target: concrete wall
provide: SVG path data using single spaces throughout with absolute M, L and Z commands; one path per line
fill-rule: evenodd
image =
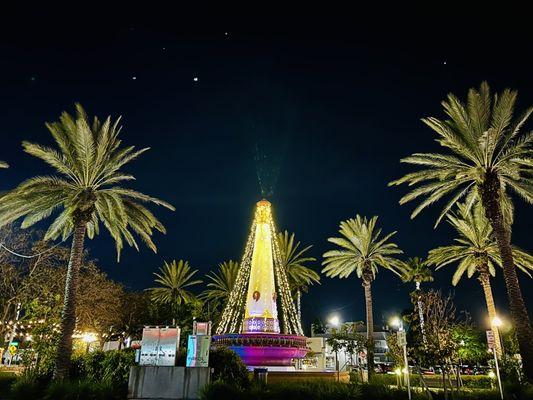
M 210 368 L 193 368 L 179 367 L 157 366 L 131 366 L 128 387 L 128 399 L 155 399 L 160 400 L 199 399 L 202 388 L 209 382 L 210 372 Z

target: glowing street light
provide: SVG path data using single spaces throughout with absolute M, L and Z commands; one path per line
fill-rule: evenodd
M 90 349 L 90 344 L 96 341 L 97 341 L 97 337 L 95 333 L 89 332 L 84 332 L 81 336 L 82 341 L 85 343 L 86 343 L 86 353 L 88 353 Z
M 391 321 L 391 325 L 398 329 L 397 338 L 399 347 L 400 345 L 403 349 L 404 361 L 404 366 L 403 371 L 405 375 L 408 391 L 408 396 L 409 400 L 411 400 L 411 393 L 410 384 L 409 369 L 407 355 L 407 345 L 406 334 L 403 327 L 403 322 L 398 316 L 394 316 Z M 400 369 L 400 374 L 402 371 Z
M 390 322 L 392 326 L 398 328 L 399 330 L 403 330 L 403 324 L 400 318 L 396 316 L 395 318 L 394 316 Z
M 333 315 L 335 316 L 330 317 L 328 321 L 329 324 L 334 327 L 338 327 L 340 324 L 340 317 L 337 315 Z
M 503 326 L 503 321 L 497 316 L 492 319 L 492 325 L 499 328 L 502 326 Z

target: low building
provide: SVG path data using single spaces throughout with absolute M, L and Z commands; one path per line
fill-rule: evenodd
M 355 368 L 362 367 L 366 367 L 366 352 L 362 352 L 355 354 L 348 352 L 345 346 L 335 354 L 332 347 L 327 340 L 332 337 L 332 332 L 333 328 L 327 327 L 324 333 L 319 333 L 313 332 L 311 337 L 307 339 L 310 351 L 302 364 L 302 369 L 315 370 L 328 370 L 335 371 L 337 368 L 337 361 L 339 371 L 349 371 Z M 389 349 L 387 343 L 388 330 L 384 329 L 379 331 L 374 332 L 374 360 L 375 364 L 384 364 L 389 365 L 393 362 L 387 355 Z M 342 325 L 353 327 L 358 326 L 356 333 L 367 335 L 364 327 L 350 322 L 348 322 Z

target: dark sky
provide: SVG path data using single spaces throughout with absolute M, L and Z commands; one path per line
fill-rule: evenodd
M 173 203 L 177 212 L 155 209 L 169 233 L 154 237 L 160 252 L 125 250 L 120 264 L 115 263 L 114 246 L 106 232 L 89 244 L 92 254 L 111 277 L 136 290 L 151 286 L 153 273 L 166 260 L 184 258 L 204 273 L 226 259 L 240 259 L 255 203 L 262 197 L 257 172 L 270 184 L 278 227 L 295 233 L 301 242 L 314 245 L 312 252 L 318 259 L 329 247 L 325 239 L 336 234 L 339 221 L 357 215 L 378 215 L 384 231 L 398 230 L 395 240 L 408 256 L 425 256 L 430 248 L 451 242 L 451 232 L 445 224 L 433 231 L 438 206 L 409 221 L 411 207 L 397 205 L 406 188 L 388 188 L 386 183 L 408 171 L 398 160 L 409 153 L 436 150 L 435 135 L 419 121 L 422 116 L 442 116 L 440 102 L 449 91 L 464 97 L 468 88 L 487 80 L 497 91 L 509 86 L 519 90 L 519 109 L 533 103 L 531 29 L 518 17 L 520 10 L 499 10 L 497 15 L 482 15 L 455 9 L 426 9 L 402 18 L 396 12 L 336 10 L 337 16 L 251 12 L 245 16 L 206 13 L 206 9 L 171 10 L 155 6 L 151 9 L 115 10 L 34 9 L 3 14 L 0 43 L 1 155 L 13 168 L 2 171 L 1 188 L 11 188 L 27 177 L 50 172 L 40 161 L 22 153 L 20 143 L 24 139 L 50 144 L 52 139 L 43 125 L 80 101 L 90 114 L 123 116 L 123 143 L 153 148 L 126 169 L 138 178 L 133 187 Z M 355 277 L 343 280 L 324 278 L 321 286 L 313 287 L 302 303 L 305 323 L 336 310 L 344 320 L 364 320 L 364 299 L 361 284 Z M 374 287 L 375 318 L 378 322 L 407 306 L 410 288 L 386 271 L 380 273 Z M 477 281 L 464 279 L 456 289 L 456 304 L 480 319 L 484 310 L 484 296 Z M 517 200 L 513 242 L 532 252 L 532 208 Z M 507 307 L 501 273 L 493 284 L 498 307 Z M 451 270 L 439 272 L 434 286 L 450 290 Z M 521 279 L 530 312 L 533 308 L 530 280 Z

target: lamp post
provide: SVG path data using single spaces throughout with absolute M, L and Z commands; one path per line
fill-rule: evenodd
M 411 393 L 410 382 L 409 369 L 407 355 L 407 348 L 406 333 L 403 327 L 403 323 L 400 318 L 396 317 L 392 320 L 391 324 L 399 329 L 397 334 L 398 340 L 398 344 L 402 346 L 403 348 L 404 361 L 406 374 L 406 380 L 408 392 L 408 399 L 411 400 Z
M 500 328 L 501 327 L 503 326 L 503 321 L 497 316 L 495 316 L 491 321 L 493 329 L 497 330 L 498 332 L 498 336 L 500 343 L 499 342 L 501 349 L 502 357 L 504 353 L 504 348 L 503 339 L 501 335 Z
M 86 332 L 88 333 L 83 333 L 82 337 L 82 341 L 86 344 L 86 353 L 88 353 L 90 349 L 90 344 L 96 341 L 97 339 L 95 334 L 90 332 Z
M 329 318 L 328 323 L 330 326 L 336 328 L 340 326 L 341 320 L 340 322 L 340 318 L 338 315 L 334 315 Z M 338 350 L 336 345 L 335 347 L 335 366 L 337 374 L 337 382 L 341 381 L 340 380 L 340 373 L 338 355 Z
M 498 384 L 500 393 L 500 396 L 502 400 L 504 399 L 503 392 L 500 375 L 499 368 L 498 359 L 496 349 L 494 333 L 492 330 L 487 330 L 486 333 L 488 346 L 489 350 L 493 352 L 496 371 L 496 375 L 498 380 Z

